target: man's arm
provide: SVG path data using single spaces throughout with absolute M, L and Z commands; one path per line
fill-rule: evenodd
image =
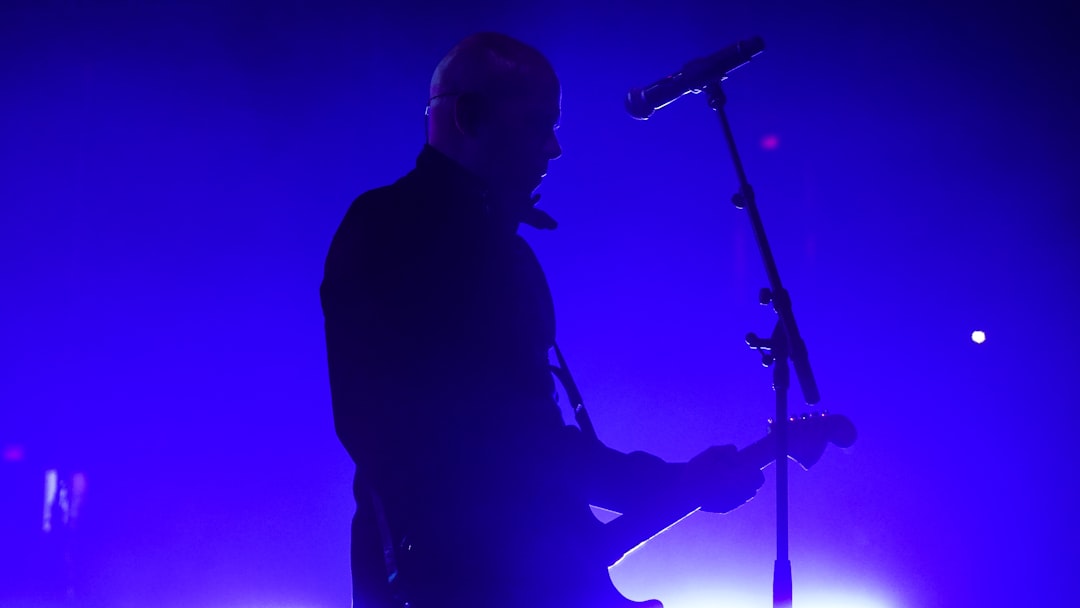
M 681 512 L 680 516 L 699 508 L 711 512 L 727 513 L 750 500 L 764 483 L 762 471 L 740 461 L 737 449 L 732 445 L 709 447 L 686 463 L 669 463 L 654 455 L 641 451 L 622 453 L 586 437 L 575 427 L 566 427 L 567 441 L 585 479 L 591 504 L 622 513 L 646 510 L 659 510 L 670 513 Z

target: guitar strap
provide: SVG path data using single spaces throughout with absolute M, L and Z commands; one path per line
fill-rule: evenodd
M 354 492 L 357 499 L 357 514 L 363 518 L 359 524 L 369 531 L 373 526 L 378 537 L 377 543 L 365 544 L 361 551 L 364 569 L 370 568 L 371 578 L 365 576 L 362 583 L 357 582 L 354 562 L 354 600 L 357 585 L 360 585 L 366 595 L 365 601 L 381 608 L 399 608 L 406 604 L 402 595 L 408 592 L 402 588 L 394 538 L 382 498 L 369 479 L 358 468 L 354 483 Z M 381 560 L 386 578 L 379 577 L 374 569 Z M 359 559 L 354 547 L 352 560 Z M 373 552 L 381 548 L 381 559 Z M 353 544 L 357 543 L 358 539 L 354 531 Z M 366 509 L 361 503 L 366 498 Z M 402 539 L 402 545 L 408 542 Z
M 553 347 L 559 366 L 551 365 L 550 368 L 553 374 L 562 385 L 571 404 L 575 419 L 582 432 L 590 439 L 596 442 L 600 442 L 594 427 L 584 405 L 582 395 L 573 379 L 565 359 L 558 345 L 554 342 Z
M 387 574 L 387 582 L 392 585 L 398 574 L 397 559 L 396 561 L 393 539 L 385 512 L 385 508 L 379 495 L 374 489 L 369 486 L 368 488 L 383 550 L 383 556 Z

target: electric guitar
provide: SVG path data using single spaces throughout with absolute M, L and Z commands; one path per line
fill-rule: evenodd
M 644 512 L 622 514 L 605 525 L 605 546 L 603 552 L 607 568 L 682 519 L 698 510 L 701 506 L 673 500 L 671 504 Z M 807 470 L 820 459 L 827 444 L 831 443 L 842 448 L 850 447 L 856 440 L 856 428 L 846 416 L 832 414 L 813 414 L 789 418 L 786 424 L 789 458 Z M 775 461 L 776 445 L 776 423 L 770 420 L 770 431 L 766 436 L 739 451 L 737 458 L 750 467 L 763 468 Z M 657 600 L 638 602 L 624 598 L 607 579 L 607 583 L 609 600 L 600 602 L 597 608 L 662 608 L 662 603 Z

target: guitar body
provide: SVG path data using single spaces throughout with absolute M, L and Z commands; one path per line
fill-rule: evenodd
M 549 555 L 536 555 L 537 560 L 518 564 L 528 580 L 510 581 L 497 577 L 510 587 L 502 589 L 494 588 L 478 579 L 475 589 L 484 597 L 472 596 L 467 605 L 479 607 L 512 605 L 518 608 L 663 608 L 659 600 L 636 601 L 625 598 L 612 583 L 608 569 L 627 554 L 700 508 L 688 498 L 672 498 L 666 501 L 657 500 L 654 507 L 622 514 L 605 524 L 600 524 L 588 514 L 584 514 L 595 527 L 589 530 L 563 531 L 569 544 L 556 543 L 560 548 Z M 855 428 L 845 416 L 816 415 L 787 420 L 788 456 L 806 469 L 817 462 L 829 442 L 845 448 L 855 441 Z M 736 458 L 744 465 L 763 468 L 775 460 L 777 444 L 771 431 L 764 438 L 738 452 Z M 410 608 L 426 608 L 424 604 L 439 605 L 459 605 L 454 598 L 437 597 L 437 592 L 433 589 L 406 605 Z M 420 570 L 433 572 L 433 577 L 422 576 L 425 581 L 440 580 L 435 570 Z M 402 590 L 405 597 L 412 595 Z M 550 559 L 557 553 L 559 559 Z

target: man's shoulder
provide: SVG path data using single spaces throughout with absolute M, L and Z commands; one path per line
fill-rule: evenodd
M 392 220 L 395 212 L 400 210 L 400 202 L 406 197 L 405 192 L 407 188 L 406 177 L 402 177 L 395 182 L 368 190 L 356 197 L 350 205 L 343 222 L 353 218 L 367 222 Z
M 395 182 L 365 191 L 352 201 L 334 234 L 326 259 L 327 272 L 333 267 L 350 267 L 363 258 L 374 256 L 382 258 L 391 250 L 404 245 L 414 231 L 414 213 L 410 202 L 414 197 L 408 174 Z
M 409 202 L 414 197 L 410 183 L 410 176 L 406 175 L 392 183 L 368 190 L 356 197 L 349 206 L 338 228 L 335 238 L 361 238 L 365 239 L 378 238 L 405 229 L 411 215 Z

